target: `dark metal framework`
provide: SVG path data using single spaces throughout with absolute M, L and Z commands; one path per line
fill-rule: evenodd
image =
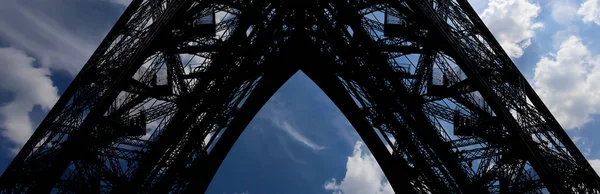
M 1 177 L 0 188 L 3 193 L 200 193 L 205 191 L 221 163 L 241 133 L 266 101 L 297 71 L 302 70 L 328 95 L 348 119 L 371 150 L 395 191 L 419 193 L 599 193 L 600 179 L 503 50 L 466 0 L 192 0 L 134 0 L 99 47 Z

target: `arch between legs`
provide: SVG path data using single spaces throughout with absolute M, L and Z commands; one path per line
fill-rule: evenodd
M 204 193 L 209 185 L 221 164 L 237 140 L 250 122 L 276 91 L 290 78 L 298 71 L 302 71 L 318 86 L 319 86 L 341 111 L 350 122 L 367 146 L 380 166 L 394 190 L 399 193 L 409 191 L 415 191 L 406 175 L 409 168 L 407 164 L 391 155 L 375 131 L 365 117 L 361 115 L 361 111 L 332 69 L 327 69 L 327 65 L 319 64 L 318 66 L 305 64 L 315 64 L 304 60 L 299 60 L 292 63 L 299 63 L 290 67 L 277 69 L 267 72 L 263 76 L 256 87 L 242 106 L 238 114 L 229 125 L 214 145 L 207 158 L 202 164 L 198 164 L 198 176 L 191 181 L 186 189 L 186 193 Z

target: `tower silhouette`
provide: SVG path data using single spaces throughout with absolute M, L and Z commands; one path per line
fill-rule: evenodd
M 5 193 L 201 193 L 205 191 L 225 156 L 256 113 L 286 80 L 301 70 L 325 92 L 348 119 L 373 154 L 396 193 L 600 193 L 600 179 L 466 0 L 133 0 L 83 68 L 0 178 L 0 190 Z

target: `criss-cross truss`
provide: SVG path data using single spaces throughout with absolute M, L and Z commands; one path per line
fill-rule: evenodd
M 285 81 L 300 69 L 325 92 L 344 114 L 368 146 L 396 193 L 600 193 L 600 179 L 503 50 L 466 0 L 133 0 L 133 1 L 0 179 L 1 193 L 201 193 L 205 191 L 225 156 L 256 113 Z

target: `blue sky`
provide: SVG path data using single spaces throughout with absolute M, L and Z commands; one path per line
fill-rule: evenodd
M 393 193 L 375 161 L 354 130 L 340 112 L 318 87 L 303 74 L 298 73 L 276 93 L 249 125 L 225 160 L 210 186 L 207 193 L 333 193 L 342 192 L 346 194 L 363 193 Z M 0 99 L 0 173 L 4 170 L 12 158 L 46 114 L 128 4 L 128 0 L 0 0 Z M 600 0 L 470 0 L 472 4 L 506 50 L 577 145 L 596 169 L 600 169 L 600 145 L 594 141 L 599 137 L 600 114 L 600 40 L 596 37 L 600 27 Z

